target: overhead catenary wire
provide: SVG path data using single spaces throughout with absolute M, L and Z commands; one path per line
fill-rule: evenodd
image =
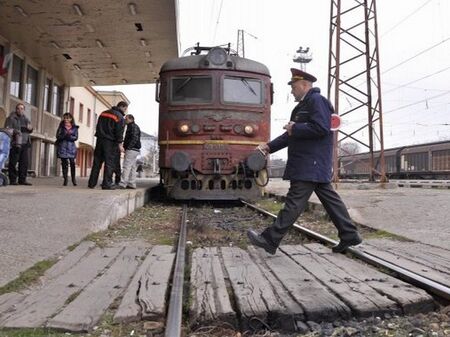
M 411 17 L 422 9 L 432 1 L 434 0 L 428 0 L 423 4 L 409 14 L 401 20 L 396 24 L 390 28 L 386 31 L 381 34 L 381 37 L 383 37 L 392 31 L 406 21 Z
M 213 41 L 214 43 L 216 40 L 216 35 L 218 26 L 220 22 L 220 19 L 222 10 L 223 0 L 221 0 L 218 14 L 214 30 Z
M 416 58 L 429 51 L 450 40 L 450 37 L 447 37 L 441 41 L 423 50 L 409 58 L 383 71 L 382 74 L 384 74 L 391 71 L 391 70 L 395 69 L 408 62 Z

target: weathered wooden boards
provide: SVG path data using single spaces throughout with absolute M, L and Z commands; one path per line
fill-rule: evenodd
M 364 251 L 375 255 L 380 258 L 432 280 L 444 285 L 450 288 L 450 252 L 444 249 L 416 242 L 395 241 L 389 240 L 374 239 L 364 242 Z
M 164 318 L 165 310 L 165 297 L 172 267 L 174 262 L 175 254 L 170 246 L 156 246 L 151 251 L 136 273 L 127 290 L 117 311 L 114 316 L 114 321 L 118 323 L 121 322 L 129 322 L 139 320 L 143 318 L 156 320 L 160 320 Z
M 88 242 L 84 242 L 47 271 L 42 279 L 42 285 L 23 294 L 13 293 L 0 296 L 0 327 L 21 328 L 47 327 L 73 331 L 88 331 L 97 323 L 105 312 L 115 300 L 125 293 L 122 303 L 115 315 L 120 315 L 118 321 L 129 321 L 141 316 L 150 317 L 157 316 L 162 317 L 165 311 L 165 296 L 174 257 L 170 246 L 154 246 L 147 256 L 148 248 L 130 245 L 104 248 L 100 248 Z M 131 307 L 130 302 L 135 303 L 138 307 L 138 314 L 132 317 L 126 316 L 130 313 L 121 309 Z M 132 278 L 136 283 L 130 282 Z
M 201 248 L 194 250 L 192 258 L 191 276 L 192 302 L 190 311 L 191 313 L 191 318 L 193 322 L 202 322 L 202 324 L 210 324 L 216 322 L 227 322 L 234 325 L 236 321 L 235 313 L 232 308 L 225 283 L 225 279 L 217 251 L 218 249 L 214 247 L 210 248 Z
M 353 317 L 364 317 L 386 313 L 413 313 L 432 309 L 434 305 L 431 297 L 424 291 L 382 273 L 358 261 L 341 254 L 333 254 L 330 249 L 318 244 L 284 246 L 273 256 L 251 246 L 246 251 L 235 247 L 208 247 L 193 250 L 190 280 L 190 322 L 193 326 L 228 323 L 242 329 L 257 329 L 265 327 L 294 331 L 308 321 L 331 321 Z M 163 321 L 166 310 L 166 296 L 175 257 L 172 247 L 166 246 L 145 247 L 135 244 L 102 248 L 88 242 L 83 242 L 45 273 L 41 286 L 22 293 L 11 293 L 0 296 L 0 327 L 19 328 L 47 327 L 57 329 L 75 331 L 87 331 L 93 328 L 115 301 L 120 304 L 114 312 L 114 323 L 124 323 L 144 319 Z M 393 262 L 424 274 L 448 285 L 450 270 L 450 258 L 447 251 L 419 244 L 416 248 L 411 249 L 412 243 L 380 241 L 364 243 L 364 249 Z
M 194 251 L 191 275 L 191 292 L 193 296 L 193 302 L 191 307 L 193 324 L 201 324 L 204 319 L 209 325 L 212 321 L 233 320 L 232 313 L 243 329 L 267 326 L 289 330 L 294 330 L 300 322 L 313 321 L 330 321 L 352 317 L 365 317 L 387 313 L 409 313 L 433 309 L 433 300 L 426 292 L 389 276 L 341 254 L 333 254 L 330 249 L 318 244 L 309 244 L 304 246 L 282 246 L 282 251 L 271 257 L 262 250 L 249 247 L 248 252 L 232 247 L 220 248 L 219 250 L 202 248 Z M 229 308 L 229 300 L 223 295 L 225 283 L 232 294 L 232 309 Z M 218 265 L 220 260 L 222 264 L 222 271 Z M 214 276 L 211 270 L 218 270 Z M 220 279 L 222 273 L 225 280 Z

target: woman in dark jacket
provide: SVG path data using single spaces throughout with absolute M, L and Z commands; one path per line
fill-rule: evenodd
M 75 123 L 72 114 L 68 113 L 64 113 L 62 117 L 63 119 L 60 124 L 57 131 L 56 137 L 57 151 L 57 155 L 61 160 L 62 169 L 64 181 L 63 185 L 67 187 L 68 179 L 68 167 L 70 162 L 72 183 L 75 187 L 77 185 L 76 180 L 75 157 L 76 159 L 77 150 L 75 142 L 78 138 L 78 127 Z

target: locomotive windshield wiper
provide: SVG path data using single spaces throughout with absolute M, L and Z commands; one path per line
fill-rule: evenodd
M 255 96 L 257 95 L 253 88 L 252 88 L 248 82 L 245 78 L 241 78 L 241 80 L 245 85 Z
M 177 93 L 189 83 L 192 79 L 192 77 L 187 77 L 189 78 L 186 78 L 180 86 L 176 89 L 175 93 Z

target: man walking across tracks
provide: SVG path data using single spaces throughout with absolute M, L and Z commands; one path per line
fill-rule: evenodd
M 292 77 L 289 84 L 292 88 L 291 92 L 298 103 L 292 112 L 289 123 L 284 126 L 286 132 L 270 142 L 259 147 L 265 154 L 273 153 L 283 148 L 288 147 L 288 157 L 283 179 L 290 180 L 290 187 L 286 197 L 285 205 L 272 225 L 259 234 L 252 230 L 248 230 L 248 238 L 252 244 L 263 248 L 270 254 L 274 254 L 284 236 L 306 207 L 311 194 L 315 192 L 337 229 L 340 240 L 339 244 L 332 248 L 334 253 L 343 253 L 348 247 L 360 244 L 362 240 L 350 218 L 349 214 L 343 202 L 331 185 L 332 169 L 333 133 L 330 129 L 331 117 L 334 110 L 330 102 L 320 94 L 320 88 L 313 88 L 312 83 L 316 81 L 315 77 L 303 71 L 291 68 Z
M 125 122 L 127 126 L 125 137 L 123 145 L 125 150 L 125 153 L 123 165 L 123 169 L 119 186 L 121 188 L 136 189 L 136 161 L 137 157 L 140 153 L 141 144 L 140 139 L 140 134 L 141 134 L 139 126 L 135 123 L 133 115 L 129 114 L 125 116 Z
M 123 134 L 124 128 L 123 117 L 128 107 L 128 103 L 122 101 L 110 109 L 101 113 L 98 119 L 95 136 L 97 137 L 96 146 L 94 152 L 94 160 L 88 184 L 88 188 L 94 188 L 96 187 L 101 167 L 104 162 L 105 166 L 102 185 L 102 189 L 109 190 L 116 188 L 112 182 L 112 175 L 116 165 L 117 158 L 123 150 Z

